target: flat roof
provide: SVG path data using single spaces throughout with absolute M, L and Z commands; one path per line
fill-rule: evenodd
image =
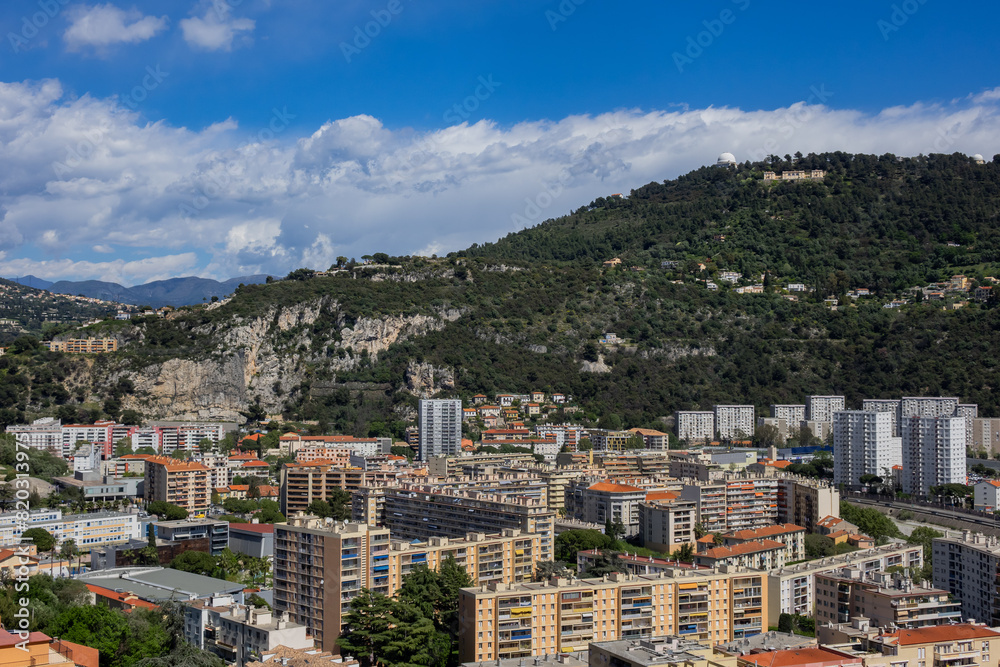
M 126 568 L 104 570 L 78 577 L 81 581 L 113 590 L 127 590 L 144 599 L 155 602 L 171 600 L 185 600 L 229 593 L 238 593 L 244 591 L 242 584 L 167 568 Z

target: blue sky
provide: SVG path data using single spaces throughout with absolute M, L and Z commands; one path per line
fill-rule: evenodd
M 129 284 L 178 275 L 230 276 L 256 272 L 283 273 L 302 264 L 321 269 L 339 254 L 448 252 L 575 209 L 597 196 L 676 176 L 732 150 L 740 160 L 773 153 L 843 150 L 881 153 L 1000 152 L 1000 46 L 994 36 L 1000 7 L 984 3 L 901 2 L 779 3 L 760 0 L 616 4 L 594 0 L 498 2 L 207 0 L 90 3 L 67 0 L 14 0 L 0 6 L 5 38 L 0 48 L 0 275 L 107 279 Z

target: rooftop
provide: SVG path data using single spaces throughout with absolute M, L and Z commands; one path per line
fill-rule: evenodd
M 773 652 L 756 653 L 751 656 L 745 656 L 742 660 L 747 661 L 752 657 L 755 664 L 761 667 L 786 667 L 830 665 L 835 667 L 839 665 L 862 664 L 862 659 L 843 652 L 821 647 L 771 651 Z
M 783 543 L 772 540 L 764 539 L 765 540 L 750 541 L 734 545 L 730 547 L 721 546 L 709 549 L 697 555 L 696 558 L 722 559 L 774 550 L 783 550 L 787 547 Z
M 961 624 L 957 625 L 930 626 L 921 628 L 902 630 L 883 636 L 887 642 L 900 646 L 984 638 L 995 638 L 1000 637 L 1000 633 L 983 625 Z
M 630 639 L 600 642 L 595 642 L 592 646 L 620 658 L 629 664 L 646 666 L 659 665 L 666 663 L 690 663 L 697 662 L 701 656 L 711 655 L 711 648 L 695 641 L 674 636 L 664 636 L 647 639 Z
M 172 569 L 154 568 L 117 568 L 99 571 L 82 575 L 78 578 L 86 584 L 90 584 L 117 591 L 128 591 L 145 600 L 157 603 L 170 600 L 187 600 L 228 593 L 237 593 L 243 591 L 243 585 L 214 578 Z
M 774 631 L 767 632 L 717 645 L 716 649 L 732 655 L 744 655 L 752 652 L 771 651 L 806 648 L 816 646 L 817 642 L 816 638 Z

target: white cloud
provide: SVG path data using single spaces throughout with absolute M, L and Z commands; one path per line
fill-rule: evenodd
M 135 8 L 125 11 L 110 3 L 100 5 L 76 5 L 66 9 L 70 24 L 63 36 L 70 50 L 79 50 L 85 46 L 101 48 L 121 43 L 136 43 L 148 40 L 167 28 L 167 17 L 145 16 Z
M 195 8 L 204 7 L 204 15 L 180 20 L 180 24 L 185 41 L 197 48 L 209 51 L 232 51 L 234 40 L 238 37 L 246 44 L 251 42 L 250 34 L 255 29 L 255 21 L 249 18 L 233 18 L 230 4 L 216 0 L 210 3 L 202 3 Z
M 136 279 L 182 273 L 223 278 L 254 273 L 280 274 L 301 266 L 325 268 L 339 255 L 359 257 L 373 252 L 439 254 L 495 239 L 526 225 L 566 213 L 601 196 L 673 177 L 710 162 L 726 150 L 742 161 L 795 152 L 841 151 L 908 155 L 958 152 L 1000 154 L 1000 98 L 973 96 L 947 104 L 914 104 L 871 114 L 802 103 L 768 111 L 727 108 L 616 111 L 594 116 L 572 116 L 556 121 L 531 121 L 505 127 L 484 120 L 424 133 L 386 127 L 370 115 L 334 120 L 296 137 L 289 128 L 274 141 L 244 140 L 261 128 L 240 128 L 228 118 L 200 131 L 144 122 L 113 100 L 64 97 L 58 81 L 0 83 L 0 250 L 0 276 L 32 274 L 53 278 Z M 95 261 L 94 252 L 110 261 Z

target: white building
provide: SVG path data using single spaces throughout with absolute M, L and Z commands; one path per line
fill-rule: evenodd
M 46 450 L 61 456 L 62 448 L 62 431 L 61 420 L 47 417 L 35 420 L 29 425 L 9 425 L 5 432 L 14 434 L 17 442 L 23 446 L 42 450 Z
M 833 413 L 845 410 L 845 396 L 807 396 L 807 407 L 805 419 L 811 421 L 820 421 L 833 422 Z
M 736 166 L 737 164 L 735 156 L 731 153 L 727 152 L 723 152 L 717 159 L 716 166 L 723 167 L 729 167 Z
M 72 538 L 81 551 L 99 546 L 143 538 L 136 514 L 117 512 L 101 512 L 63 516 L 61 510 L 47 510 L 38 512 L 30 512 L 28 522 L 22 524 L 18 522 L 17 513 L 12 512 L 0 515 L 0 542 L 8 544 L 19 542 L 23 529 L 38 527 L 45 529 L 60 542 Z
M 568 446 L 571 450 L 575 451 L 580 439 L 585 436 L 585 430 L 583 426 L 568 424 L 560 425 L 540 425 L 535 428 L 535 432 L 539 437 L 547 439 L 554 438 L 557 445 L 557 451 L 564 446 Z
M 427 461 L 434 456 L 450 456 L 459 454 L 461 450 L 462 428 L 462 401 L 455 399 L 425 399 L 419 401 L 419 457 L 421 461 Z
M 886 479 L 890 477 L 893 466 L 902 464 L 901 440 L 892 436 L 890 416 L 885 413 L 858 411 L 840 411 L 833 413 L 834 466 L 834 483 L 855 486 L 861 485 L 860 477 L 867 474 L 876 475 Z
M 994 418 L 978 418 L 973 420 L 973 441 L 972 448 L 978 450 L 985 450 L 990 453 L 1000 452 L 1000 419 Z
M 930 487 L 953 483 L 964 484 L 966 480 L 965 439 L 965 421 L 964 417 L 940 416 L 911 416 L 902 419 L 902 484 L 904 492 L 917 496 L 929 496 Z
M 256 608 L 234 604 L 229 613 L 221 615 L 219 619 L 219 630 L 216 646 L 226 663 L 235 663 L 236 667 L 243 667 L 246 663 L 259 660 L 263 653 L 279 646 L 283 646 L 294 649 L 311 649 L 315 647 L 312 637 L 307 635 L 306 626 L 288 621 L 283 612 L 273 612 L 267 608 Z
M 749 439 L 754 434 L 755 418 L 755 408 L 751 405 L 715 405 L 713 408 L 716 430 L 721 439 Z
M 678 439 L 690 443 L 702 442 L 706 440 L 710 441 L 714 439 L 715 431 L 715 417 L 714 412 L 704 411 L 677 411 L 675 415 L 675 419 Z
M 891 415 L 892 436 L 900 436 L 899 417 L 901 401 L 897 399 L 864 399 L 862 405 L 863 411 L 878 412 L 883 412 Z
M 797 426 L 800 422 L 806 419 L 806 405 L 790 404 L 772 404 L 770 407 L 771 417 L 775 419 L 784 419 L 788 424 Z
M 993 480 L 979 482 L 974 487 L 974 508 L 981 511 L 992 512 L 997 511 L 1000 507 L 1000 481 Z
M 900 404 L 900 418 L 904 418 L 915 416 L 925 417 L 954 416 L 960 400 L 956 397 L 902 397 Z
M 101 447 L 97 445 L 88 443 L 80 446 L 72 455 L 72 470 L 75 472 L 88 472 L 100 469 L 102 459 L 101 455 L 102 451 Z
M 720 271 L 718 274 L 718 280 L 733 283 L 737 283 L 741 278 L 741 273 L 734 271 Z

